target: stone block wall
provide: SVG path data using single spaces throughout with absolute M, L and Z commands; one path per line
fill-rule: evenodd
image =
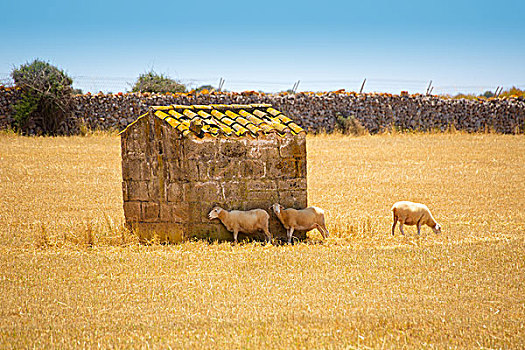
M 208 137 L 201 139 L 191 137 L 183 137 L 167 123 L 153 116 L 148 116 L 139 120 L 121 135 L 124 209 L 126 221 L 139 235 L 143 241 L 150 239 L 156 234 L 164 241 L 174 242 L 193 237 L 209 239 L 231 240 L 232 236 L 218 220 L 209 221 L 207 215 L 216 204 L 228 210 L 247 210 L 259 208 L 266 210 L 270 215 L 270 230 L 275 237 L 286 237 L 286 232 L 269 207 L 274 203 L 279 203 L 286 207 L 303 208 L 307 206 L 306 142 L 304 134 L 283 137 L 273 134 L 253 138 L 249 137 L 240 138 Z M 294 236 L 305 237 L 305 232 L 296 232 Z M 262 233 L 256 238 L 263 239 Z
M 9 127 L 13 121 L 13 115 L 14 111 L 12 105 L 20 98 L 21 94 L 21 90 L 15 88 L 5 87 L 0 85 L 0 129 L 5 129 Z
M 396 129 L 425 131 L 432 130 L 446 130 L 453 125 L 456 129 L 469 132 L 481 132 L 488 129 L 501 133 L 525 133 L 525 99 L 518 97 L 474 100 L 460 99 L 448 99 L 437 96 L 414 95 L 366 94 L 339 91 L 322 93 L 302 92 L 295 94 L 269 94 L 250 92 L 237 93 L 233 92 L 208 93 L 155 94 L 143 93 L 81 95 L 75 96 L 75 107 L 71 118 L 63 127 L 66 133 L 73 134 L 78 133 L 80 122 L 92 129 L 111 129 L 122 130 L 138 116 L 146 113 L 150 106 L 206 104 L 241 104 L 264 103 L 270 104 L 290 117 L 308 132 L 332 131 L 338 127 L 337 116 L 353 117 L 360 122 L 368 132 L 374 133 Z M 0 128 L 4 128 L 12 123 L 12 105 L 19 97 L 17 90 L 0 86 Z M 31 125 L 26 133 L 33 134 L 38 133 L 38 125 Z

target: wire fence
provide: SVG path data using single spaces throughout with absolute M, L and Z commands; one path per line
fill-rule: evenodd
M 221 78 L 225 80 L 222 90 L 231 91 L 256 91 L 269 93 L 292 90 L 294 87 L 296 91 L 333 91 L 342 89 L 359 92 L 363 83 L 363 79 L 335 79 L 331 80 L 307 79 L 295 81 L 283 80 L 231 79 L 218 76 L 205 78 L 186 78 L 178 80 L 190 90 L 207 85 L 215 87 L 219 85 Z M 72 76 L 74 82 L 72 87 L 81 89 L 83 93 L 96 93 L 100 91 L 105 93 L 130 92 L 137 77 L 103 77 L 79 75 L 80 76 Z M 411 93 L 427 93 L 431 80 L 421 80 L 378 78 L 366 78 L 362 92 L 382 92 L 398 94 L 402 91 L 407 91 Z M 498 85 L 484 84 L 486 85 L 439 84 L 439 82 L 431 82 L 432 94 L 443 95 L 455 95 L 462 93 L 482 94 L 486 91 L 495 91 Z M 9 86 L 13 84 L 9 73 L 0 73 L 0 84 Z M 505 90 L 514 86 L 525 90 L 525 83 L 508 85 L 500 85 Z

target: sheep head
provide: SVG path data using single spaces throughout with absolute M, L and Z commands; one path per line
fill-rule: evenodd
M 441 225 L 437 223 L 436 224 L 433 228 L 432 228 L 435 234 L 440 234 L 441 232 Z
M 221 207 L 216 206 L 209 212 L 208 216 L 209 220 L 213 220 L 214 219 L 219 218 L 219 213 L 225 209 L 219 208 Z
M 276 203 L 272 205 L 271 209 L 273 209 L 274 213 L 277 215 L 279 215 L 284 208 L 280 204 Z

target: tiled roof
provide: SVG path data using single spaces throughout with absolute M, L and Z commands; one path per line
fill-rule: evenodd
M 230 105 L 218 104 L 213 104 L 209 105 L 181 105 L 161 106 L 151 107 L 150 112 L 181 132 L 185 136 L 192 134 L 198 137 L 203 137 L 207 135 L 216 137 L 221 134 L 230 137 L 256 136 L 271 133 L 276 133 L 281 136 L 288 134 L 295 135 L 305 131 L 285 115 L 268 104 L 256 104 L 242 105 L 234 104 Z

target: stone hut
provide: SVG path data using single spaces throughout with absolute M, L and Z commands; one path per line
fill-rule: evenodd
M 275 237 L 286 237 L 285 230 L 268 207 L 277 202 L 286 207 L 303 208 L 307 206 L 306 143 L 304 130 L 283 114 L 268 104 L 252 104 L 248 105 L 175 105 L 150 108 L 148 112 L 129 125 L 121 134 L 124 212 L 127 225 L 145 242 L 157 236 L 162 242 L 175 242 L 194 237 L 208 239 L 231 240 L 232 236 L 218 220 L 209 221 L 207 215 L 216 204 L 228 210 L 245 210 L 260 208 L 267 210 L 270 215 L 270 230 Z M 304 238 L 305 234 L 298 231 L 299 237 Z

